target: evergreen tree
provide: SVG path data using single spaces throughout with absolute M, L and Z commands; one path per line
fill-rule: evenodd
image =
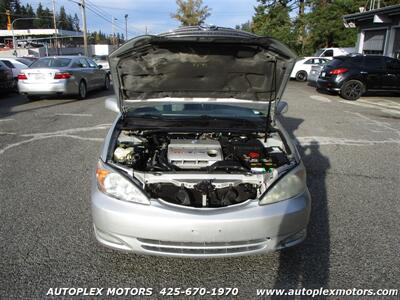
M 175 0 L 178 7 L 176 13 L 172 14 L 171 13 L 171 17 L 180 21 L 183 26 L 192 26 L 199 25 L 203 24 L 206 18 L 210 16 L 210 12 L 211 10 L 208 6 L 204 6 L 202 0 Z
M 292 23 L 289 15 L 290 11 L 289 1 L 282 0 L 280 1 L 258 0 L 259 4 L 257 7 L 255 7 L 256 12 L 253 19 L 252 31 L 260 35 L 266 36 L 270 36 L 276 38 L 291 47 L 295 46 L 294 40 L 294 36 L 292 28 Z

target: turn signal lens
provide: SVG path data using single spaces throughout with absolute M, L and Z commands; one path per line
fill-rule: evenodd
M 104 185 L 104 181 L 107 175 L 111 173 L 111 172 L 105 169 L 102 169 L 101 166 L 98 165 L 96 169 L 96 176 L 99 188 L 103 191 L 105 190 Z
M 54 79 L 69 79 L 72 75 L 69 73 L 63 72 L 65 73 L 57 73 L 54 75 Z
M 20 80 L 27 80 L 27 76 L 23 73 L 19 74 L 18 73 L 17 79 Z
M 337 69 L 331 70 L 329 73 L 329 74 L 334 75 L 338 75 L 348 72 L 348 69 L 346 68 L 339 68 Z

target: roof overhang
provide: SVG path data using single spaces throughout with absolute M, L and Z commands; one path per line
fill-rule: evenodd
M 396 4 L 398 5 L 393 5 L 363 12 L 345 15 L 343 17 L 345 27 L 350 28 L 354 28 L 359 23 L 365 21 L 369 21 L 376 24 L 388 23 L 392 23 L 392 17 L 400 15 L 400 4 Z

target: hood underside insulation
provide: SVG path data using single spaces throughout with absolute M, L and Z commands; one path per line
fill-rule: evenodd
M 119 78 L 120 92 L 123 99 L 138 100 L 168 97 L 185 98 L 232 98 L 261 101 L 265 101 L 276 95 L 276 91 L 284 79 L 287 65 L 287 61 L 264 48 L 257 45 L 230 43 L 205 43 L 187 42 L 183 43 L 175 42 L 165 42 L 145 45 L 119 57 L 116 70 Z

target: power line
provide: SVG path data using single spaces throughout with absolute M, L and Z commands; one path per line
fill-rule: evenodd
M 89 6 L 92 10 L 92 13 L 94 9 L 96 12 L 104 17 L 104 15 L 108 15 L 110 20 L 111 19 L 115 20 L 114 21 L 114 26 L 117 27 L 122 30 L 125 31 L 124 24 L 117 19 L 115 19 L 115 16 L 103 10 L 98 8 L 98 5 L 93 4 L 91 1 L 86 1 Z M 128 32 L 134 35 L 137 33 Z M 107 20 L 106 21 L 110 23 L 110 22 L 111 21 Z M 115 22 L 116 21 L 118 22 Z
M 92 8 L 93 7 L 86 6 L 87 9 L 105 21 L 111 24 L 112 25 L 113 25 L 111 20 L 108 19 Z M 125 31 L 125 30 L 122 26 L 115 23 L 114 22 L 114 26 L 118 28 L 123 31 Z M 134 33 L 130 31 L 127 32 L 131 33 L 129 34 L 136 35 L 137 31 L 136 33 Z

